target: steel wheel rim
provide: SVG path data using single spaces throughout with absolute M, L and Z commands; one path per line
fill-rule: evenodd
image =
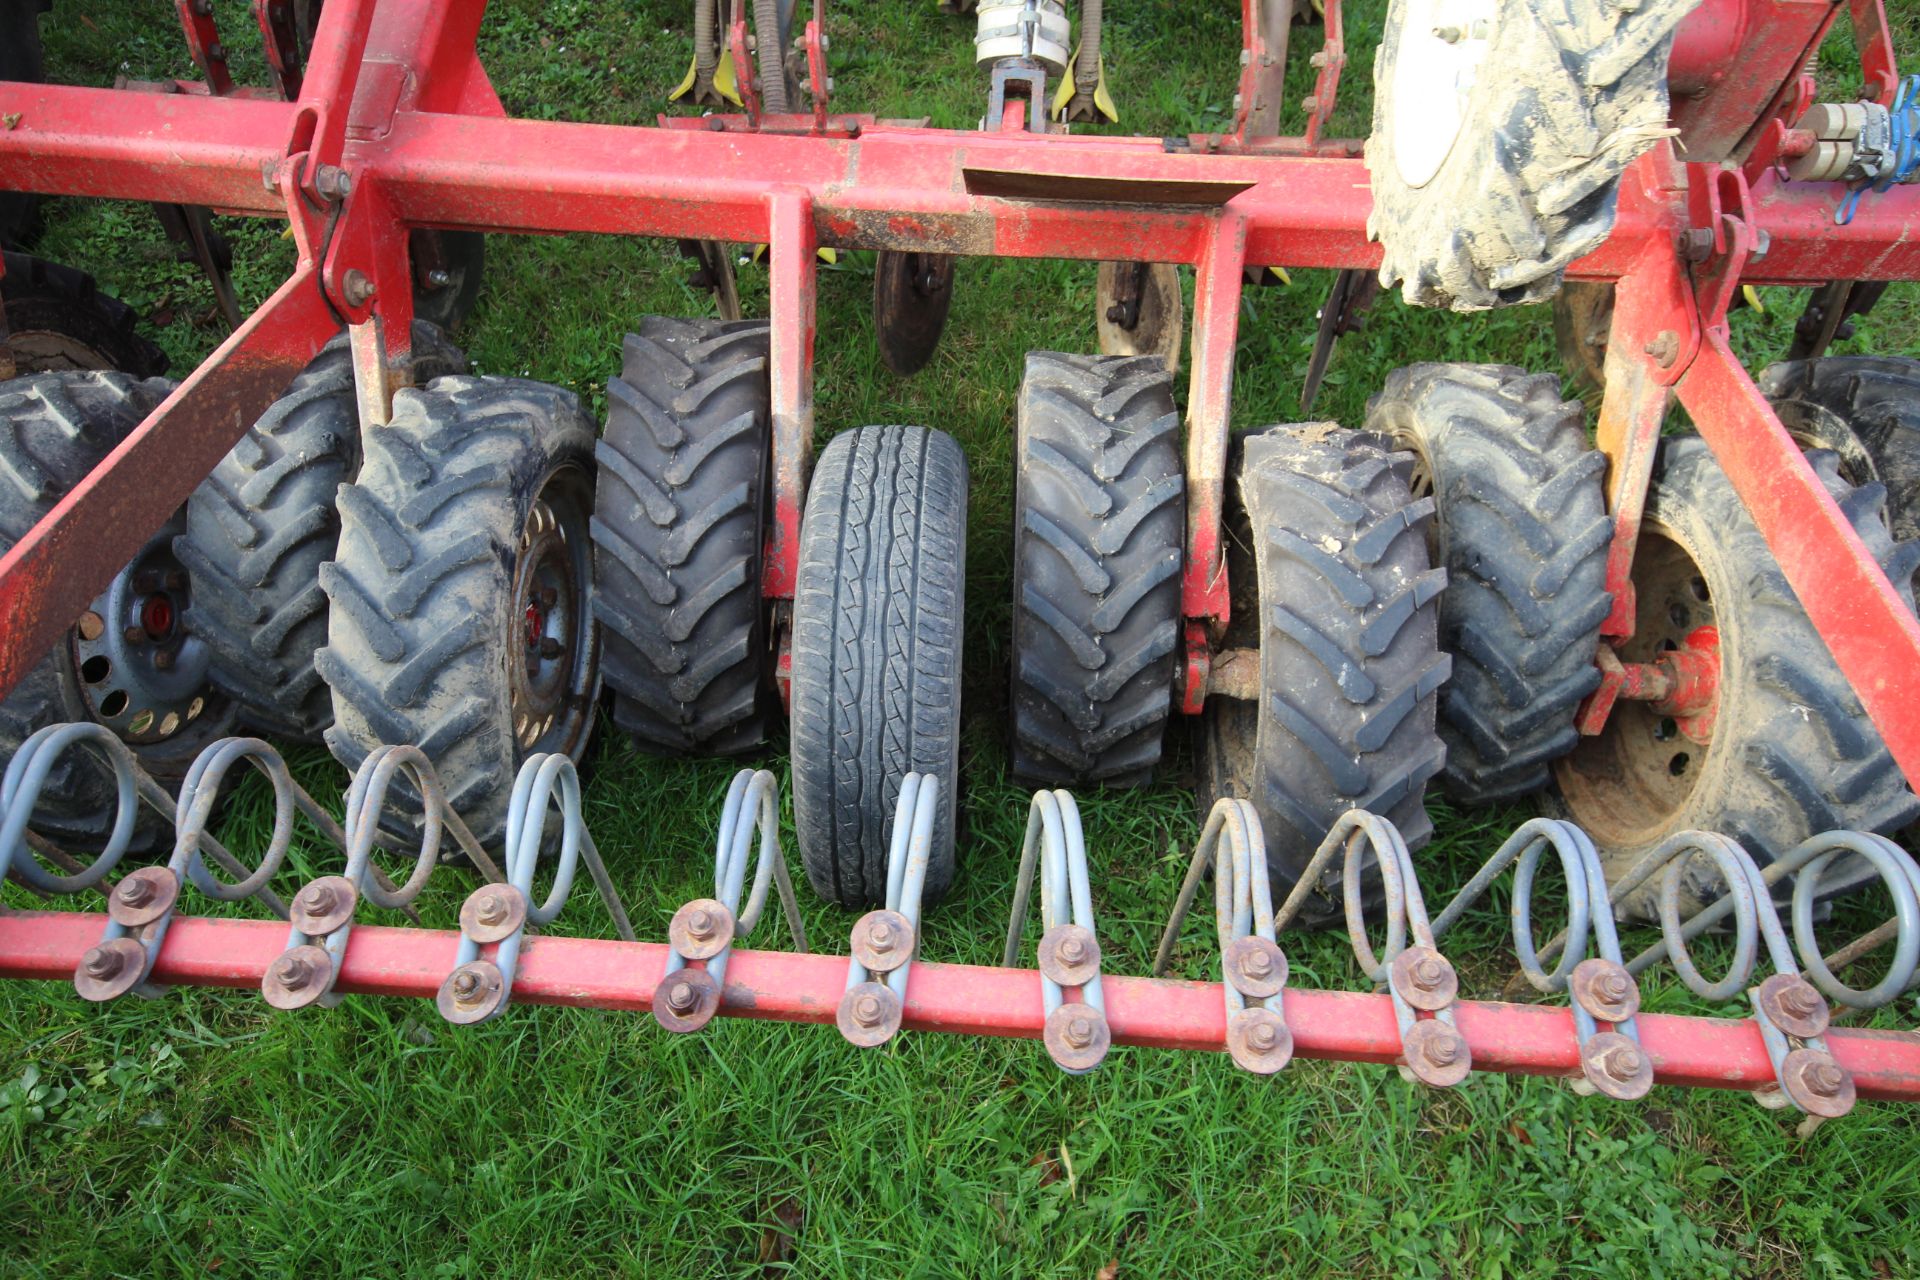
M 592 488 L 582 468 L 568 463 L 547 475 L 522 527 L 515 565 L 508 629 L 509 712 L 517 748 L 524 754 L 548 750 L 572 754 L 582 739 L 593 691 L 595 638 L 589 599 L 591 543 L 587 532 Z

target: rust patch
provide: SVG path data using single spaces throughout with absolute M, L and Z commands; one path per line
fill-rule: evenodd
M 902 250 L 965 256 L 989 256 L 995 252 L 994 219 L 988 214 L 909 214 L 883 210 L 845 209 L 833 214 L 815 213 L 816 230 L 821 241 L 845 248 Z

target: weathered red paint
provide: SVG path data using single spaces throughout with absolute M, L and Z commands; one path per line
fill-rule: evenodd
M 665 944 L 539 936 L 527 940 L 512 993 L 515 1002 L 648 1011 L 669 950 Z M 1039 1039 L 1045 1021 L 1037 971 L 917 961 L 908 980 L 904 1022 L 907 1029 Z M 1751 1090 L 1770 1086 L 1774 1077 L 1757 1027 L 1751 1022 L 1643 1013 L 1638 1028 L 1660 1084 Z M 1216 1052 L 1225 1050 L 1225 1007 L 1219 984 L 1102 975 L 1107 1017 L 1118 1044 Z M 737 950 L 729 958 L 723 1015 L 830 1025 L 846 985 L 847 959 L 842 956 Z M 181 917 L 172 924 L 153 975 L 162 984 L 256 989 L 266 969 L 286 948 L 286 926 L 279 922 Z M 1572 1015 L 1563 1007 L 1464 1001 L 1455 1011 L 1478 1071 L 1574 1077 L 1580 1070 Z M 1287 989 L 1284 1014 L 1301 1057 L 1390 1064 L 1399 1054 L 1399 1035 L 1389 995 Z M 351 993 L 432 999 L 454 964 L 457 932 L 358 925 L 346 953 L 337 989 Z M 107 921 L 103 914 L 22 911 L 0 916 L 0 978 L 68 981 L 85 951 L 97 943 Z M 1829 1033 L 1831 1049 L 1866 1098 L 1920 1102 L 1920 1033 L 1840 1030 Z
M 814 431 L 813 384 L 817 244 L 812 208 L 804 193 L 781 191 L 769 197 L 770 379 L 773 515 L 764 559 L 763 595 L 766 600 L 792 600 L 796 588 L 801 518 Z

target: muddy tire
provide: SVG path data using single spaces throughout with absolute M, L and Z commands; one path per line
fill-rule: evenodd
M 138 380 L 118 372 L 44 374 L 0 384 L 0 553 L 9 549 L 173 390 L 172 383 L 161 379 Z M 93 719 L 87 686 L 105 684 L 82 676 L 71 631 L 24 676 L 0 706 L 0 759 L 9 759 L 31 733 L 50 724 Z M 116 816 L 112 773 L 85 750 L 67 754 L 48 778 L 32 827 L 58 842 L 98 847 Z M 150 771 L 177 776 L 207 738 L 224 732 L 229 719 L 210 699 L 183 729 L 158 740 L 129 743 Z
M 1674 29 L 1697 0 L 1651 0 L 1628 7 L 1605 0 L 1487 0 L 1453 26 L 1443 25 L 1435 0 L 1392 0 L 1375 65 L 1375 112 L 1366 154 L 1374 196 L 1368 231 L 1385 249 L 1380 281 L 1401 286 L 1408 304 L 1475 310 L 1542 301 L 1552 296 L 1567 265 L 1599 245 L 1613 226 L 1619 177 L 1630 162 L 1657 140 L 1669 120 L 1666 73 Z
M 461 376 L 398 392 L 390 424 L 367 437 L 359 478 L 338 491 L 340 530 L 336 557 L 318 575 L 328 601 L 328 644 L 314 659 L 332 694 L 334 723 L 324 736 L 335 757 L 351 770 L 379 744 L 415 743 L 431 758 L 450 803 L 483 842 L 497 839 L 504 824 L 512 779 L 528 754 L 552 751 L 578 758 L 587 742 L 597 685 L 597 632 L 591 621 L 591 507 L 594 425 L 573 393 L 523 379 Z M 420 816 L 417 797 L 405 796 L 388 825 L 410 829 Z
M 1920 537 L 1920 360 L 1896 357 L 1844 356 L 1776 364 L 1764 371 L 1758 382 L 1788 430 L 1803 446 L 1831 449 L 1839 455 L 1842 475 L 1856 485 L 1877 481 L 1886 487 L 1889 529 L 1896 540 L 1905 541 Z
M 18 375 L 105 369 L 117 370 L 141 379 L 164 374 L 169 362 L 167 355 L 137 331 L 138 317 L 130 306 L 99 291 L 91 275 L 22 253 L 4 254 L 5 275 L 0 280 L 0 302 L 4 302 L 8 339 Z
M 1702 747 L 1642 702 L 1617 703 L 1601 736 L 1586 738 L 1554 767 L 1562 803 L 1595 840 L 1610 876 L 1624 871 L 1668 834 L 1690 828 L 1731 834 L 1763 864 L 1816 833 L 1845 828 L 1888 832 L 1920 817 L 1920 806 L 1705 442 L 1691 437 L 1666 441 L 1659 475 L 1652 489 L 1634 567 L 1641 630 L 1619 650 L 1624 661 L 1647 662 L 1703 625 L 1718 626 L 1720 652 L 1719 700 L 1709 742 Z M 1821 450 L 1808 457 L 1845 514 L 1908 601 L 1920 543 L 1895 543 L 1886 531 L 1884 490 L 1876 483 L 1854 487 L 1841 478 L 1837 455 Z M 1702 894 L 1720 891 L 1711 881 L 1694 885 Z
M 791 762 L 795 826 L 807 875 L 820 896 L 851 907 L 884 901 L 892 814 L 904 774 L 915 771 L 938 777 L 941 796 L 925 890 L 929 902 L 947 890 L 953 875 L 958 766 L 962 620 L 964 609 L 967 468 L 963 453 L 951 436 L 921 427 L 875 425 L 835 436 L 819 459 L 808 494 L 794 607 L 791 703 Z
M 592 529 L 596 574 L 595 609 L 603 630 L 605 681 L 614 694 L 613 720 L 644 751 L 678 756 L 731 754 L 757 747 L 766 736 L 769 661 L 761 592 L 769 451 L 768 322 L 761 320 L 726 322 L 648 317 L 625 342 L 622 373 L 608 383 L 610 418 L 596 451 L 599 479 Z
M 1437 692 L 1449 673 L 1449 660 L 1438 648 L 1437 601 L 1446 583 L 1445 570 L 1430 566 L 1423 526 L 1435 511 L 1432 499 L 1414 499 L 1407 488 L 1411 457 L 1390 452 L 1378 438 L 1323 425 L 1271 429 L 1246 439 L 1238 483 L 1253 537 L 1259 591 L 1261 694 L 1255 713 L 1256 739 L 1245 778 L 1265 833 L 1277 901 L 1295 881 L 1335 820 L 1348 809 L 1361 808 L 1391 818 L 1414 850 L 1425 844 L 1433 831 L 1423 803 L 1426 785 L 1444 765 L 1445 748 L 1435 729 Z M 1329 915 L 1321 903 L 1309 918 Z
M 318 742 L 332 720 L 332 698 L 314 665 L 314 655 L 327 641 L 327 601 L 318 581 L 320 566 L 333 558 L 340 526 L 334 498 L 340 485 L 354 481 L 360 465 L 360 427 L 348 338 L 344 333 L 330 341 L 189 498 L 185 531 L 174 543 L 174 553 L 193 576 L 195 594 L 185 619 L 188 629 L 215 650 L 214 683 L 240 706 L 245 724 L 298 741 Z M 418 385 L 467 370 L 467 361 L 436 326 L 416 320 L 409 380 Z
M 1559 378 L 1493 365 L 1419 365 L 1395 371 L 1369 407 L 1368 428 L 1417 458 L 1415 494 L 1431 494 L 1438 507 L 1428 529 L 1431 552 L 1449 576 L 1439 604 L 1440 644 L 1452 658 L 1452 675 L 1440 695 L 1440 734 L 1448 749 L 1443 780 L 1452 798 L 1474 805 L 1512 800 L 1548 785 L 1550 763 L 1577 745 L 1576 708 L 1600 681 L 1593 655 L 1612 601 L 1604 585 L 1611 532 L 1603 486 L 1605 459 L 1588 445 L 1582 406 L 1559 399 Z
M 1030 352 L 1018 406 L 1013 588 L 1012 763 L 1016 776 L 1039 783 L 1136 785 L 1150 780 L 1172 709 L 1172 687 L 1180 641 L 1180 582 L 1185 530 L 1184 477 L 1171 379 L 1157 356 L 1093 357 Z

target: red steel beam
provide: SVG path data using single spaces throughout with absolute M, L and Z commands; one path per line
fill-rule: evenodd
M 512 993 L 516 1002 L 648 1011 L 669 950 L 664 944 L 537 936 L 527 939 Z M 908 981 L 904 1025 L 912 1030 L 1039 1039 L 1045 1022 L 1038 972 L 918 961 Z M 1751 1022 L 1643 1013 L 1638 1028 L 1660 1084 L 1753 1091 L 1771 1084 L 1774 1077 L 1758 1028 Z M 1117 1043 L 1171 1049 L 1224 1051 L 1225 1015 L 1220 984 L 1102 975 L 1107 1015 Z M 845 987 L 848 960 L 842 956 L 737 950 L 729 957 L 723 1015 L 830 1025 Z M 153 976 L 164 984 L 254 989 L 287 943 L 285 923 L 182 916 L 170 928 Z M 1565 1008 L 1468 1001 L 1456 1007 L 1457 1024 L 1471 1046 L 1475 1070 L 1568 1077 L 1581 1075 L 1572 1016 Z M 1390 1064 L 1399 1054 L 1399 1035 L 1388 995 L 1287 989 L 1284 1012 L 1301 1057 Z M 359 924 L 347 950 L 338 989 L 352 993 L 432 999 L 453 967 L 458 933 Z M 61 912 L 0 913 L 0 978 L 66 981 L 106 926 L 105 915 Z M 1920 1033 L 1842 1029 L 1829 1032 L 1829 1046 L 1865 1098 L 1920 1102 Z

